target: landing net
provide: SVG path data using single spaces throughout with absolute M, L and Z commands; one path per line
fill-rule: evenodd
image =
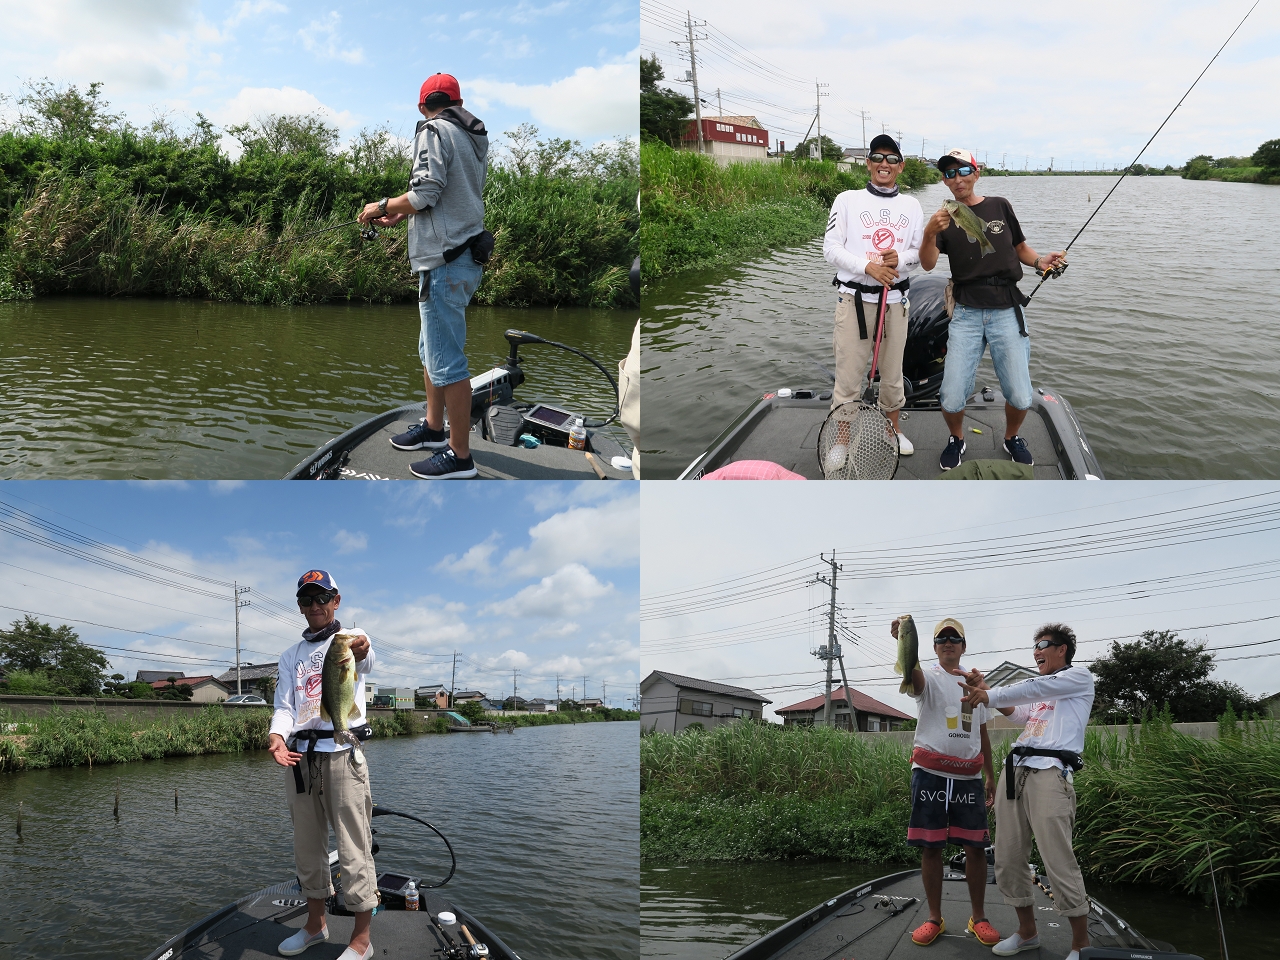
M 818 440 L 818 458 L 825 480 L 890 480 L 896 472 L 899 459 L 898 437 L 887 418 L 874 406 L 858 401 L 848 401 L 832 410 L 821 427 Z

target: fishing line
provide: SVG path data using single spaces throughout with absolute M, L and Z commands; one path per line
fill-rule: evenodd
M 1255 0 L 1254 4 L 1245 15 L 1175 106 L 1124 172 L 1077 233 L 1066 246 L 1064 252 L 1069 250 L 1120 184 L 1166 124 L 1200 80 L 1257 6 L 1260 0 Z M 1058 268 L 1052 268 L 1045 271 L 1036 287 L 1028 297 L 1028 302 L 1043 284 L 1050 276 L 1057 276 L 1062 271 Z
M 268 249 L 286 241 L 297 241 L 352 225 L 356 225 L 361 222 L 357 219 L 322 228 L 303 234 L 291 237 L 281 237 L 274 241 L 262 244 L 254 248 L 252 252 L 257 252 L 264 249 Z M 367 241 L 377 239 L 380 235 L 376 227 L 371 222 L 366 229 L 360 231 L 361 238 Z

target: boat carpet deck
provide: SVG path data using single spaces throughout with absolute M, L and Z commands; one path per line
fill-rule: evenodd
M 761 941 L 733 955 L 754 960 L 870 960 L 922 960 L 923 949 L 912 941 L 911 933 L 930 918 L 918 870 L 906 876 L 846 905 L 792 939 L 790 944 L 771 951 Z M 928 960 L 990 960 L 991 951 L 965 929 L 972 912 L 965 875 L 945 867 L 941 906 L 947 930 L 928 947 Z M 1049 897 L 1037 886 L 1033 891 L 1041 947 L 1018 954 L 1028 960 L 1062 960 L 1071 950 L 1070 921 L 1058 914 Z M 1127 935 L 1114 915 L 1095 907 L 1089 925 L 1092 945 L 1102 947 L 1137 947 L 1141 943 Z M 986 917 L 1004 938 L 1018 929 L 1015 909 L 1005 904 L 995 885 L 987 886 Z M 888 918 L 892 910 L 879 906 L 885 898 L 896 907 L 908 903 L 913 896 L 919 900 L 895 916 Z
M 279 960 L 278 945 L 302 927 L 307 919 L 305 905 L 291 909 L 272 901 L 281 901 L 286 905 L 300 897 L 296 881 L 270 888 L 247 900 L 207 931 L 203 938 L 180 952 L 176 949 L 171 960 Z M 467 922 L 465 915 L 444 898 L 429 890 L 421 891 L 422 911 L 382 910 L 371 921 L 371 939 L 375 956 L 381 960 L 425 960 L 444 956 L 448 951 L 443 937 L 429 919 L 442 910 L 454 911 L 462 924 Z M 309 960 L 335 960 L 344 950 L 352 933 L 354 917 L 329 915 L 326 919 L 330 941 L 309 948 L 304 955 Z M 497 949 L 491 944 L 492 955 L 499 958 L 510 956 Z M 458 939 L 458 924 L 451 928 Z
M 827 404 L 774 406 L 733 453 L 730 461 L 763 460 L 775 462 L 807 479 L 823 479 L 817 457 L 818 435 L 828 411 Z M 907 411 L 900 425 L 901 432 L 914 444 L 915 454 L 900 458 L 895 480 L 936 479 L 943 475 L 938 463 L 950 435 L 940 409 Z M 967 449 L 964 460 L 990 459 L 1009 460 L 1002 447 L 1005 423 L 1003 404 L 970 405 L 965 410 L 964 437 Z M 1050 432 L 1042 417 L 1033 409 L 1028 415 L 1020 431 L 1035 459 L 1034 479 L 1062 479 L 1063 474 Z
M 483 439 L 473 429 L 469 443 L 481 479 L 575 480 L 599 479 L 583 452 L 545 444 L 533 449 L 499 445 Z M 390 439 L 421 419 L 422 413 L 419 406 L 403 411 L 399 418 L 385 425 L 352 450 L 347 464 L 342 469 L 341 479 L 415 479 L 409 468 L 409 464 L 429 458 L 432 451 L 402 451 L 391 446 Z M 611 456 L 623 454 L 623 450 L 607 436 L 596 434 L 592 441 L 604 449 L 596 454 L 596 459 L 609 479 L 632 479 L 631 472 L 612 468 Z

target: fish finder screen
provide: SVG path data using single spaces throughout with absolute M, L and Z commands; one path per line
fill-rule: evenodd
M 555 427 L 561 427 L 573 417 L 570 413 L 539 405 L 529 412 L 526 418 Z
M 379 876 L 377 885 L 380 889 L 397 892 L 405 888 L 409 882 L 411 877 L 387 873 Z

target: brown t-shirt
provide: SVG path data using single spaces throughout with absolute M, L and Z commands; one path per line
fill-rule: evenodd
M 998 309 L 1011 307 L 1022 301 L 1014 288 L 966 282 L 991 277 L 1017 281 L 1023 279 L 1023 269 L 1015 248 L 1026 240 L 1010 203 L 1001 197 L 985 197 L 970 210 L 987 224 L 985 234 L 996 250 L 983 257 L 979 245 L 953 223 L 938 234 L 935 239 L 938 251 L 948 255 L 956 302 L 976 308 Z

